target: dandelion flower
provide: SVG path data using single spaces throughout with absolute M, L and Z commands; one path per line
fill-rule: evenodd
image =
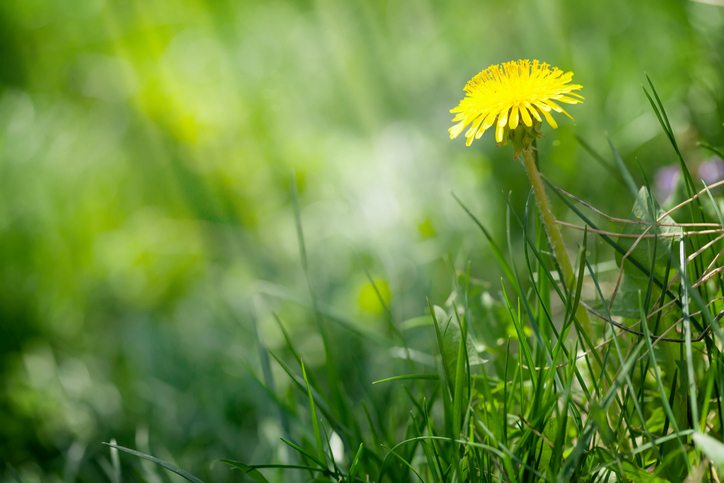
M 465 87 L 466 95 L 457 107 L 449 112 L 457 114 L 452 121 L 458 123 L 449 129 L 451 138 L 455 138 L 470 124 L 465 136 L 468 147 L 474 139 L 479 139 L 487 129 L 495 126 L 495 137 L 499 145 L 506 145 L 510 137 L 514 141 L 516 156 L 535 139 L 542 136 L 540 129 L 543 116 L 554 130 L 558 125 L 551 115 L 551 111 L 562 113 L 570 117 L 567 112 L 560 107 L 559 103 L 575 104 L 582 102 L 583 97 L 573 92 L 581 89 L 582 85 L 570 84 L 573 72 L 564 73 L 559 69 L 538 61 L 521 60 L 489 67 L 470 80 Z
M 469 126 L 465 135 L 468 146 L 488 129 L 495 126 L 495 138 L 499 145 L 505 145 L 512 140 L 515 160 L 522 153 L 525 168 L 528 174 L 547 237 L 560 270 L 561 278 L 568 287 L 575 287 L 576 276 L 574 272 L 542 182 L 531 143 L 542 135 L 540 130 L 543 117 L 554 130 L 558 125 L 551 115 L 551 110 L 570 116 L 558 103 L 575 104 L 582 102 L 584 98 L 573 92 L 582 89 L 581 85 L 571 83 L 573 72 L 565 73 L 559 69 L 538 61 L 519 60 L 489 67 L 470 80 L 465 87 L 466 96 L 458 106 L 449 112 L 457 114 L 452 121 L 456 124 L 449 129 L 451 138 L 455 138 Z M 591 328 L 587 313 L 580 305 L 575 312 L 585 332 L 592 335 Z

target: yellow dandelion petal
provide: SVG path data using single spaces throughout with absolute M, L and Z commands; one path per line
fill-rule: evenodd
M 531 105 L 529 108 L 531 113 L 532 113 L 533 117 L 535 117 L 538 122 L 542 122 L 542 118 L 540 117 L 539 110 L 535 107 Z
M 511 130 L 514 129 L 518 126 L 519 120 L 519 111 L 518 106 L 514 106 L 511 111 L 509 123 L 508 124 Z
M 506 111 L 501 114 L 498 121 L 498 125 L 499 127 L 503 127 L 507 124 L 509 112 L 507 109 Z
M 496 116 L 497 116 L 497 112 L 491 112 L 486 118 L 484 122 L 483 121 L 483 125 L 482 130 L 486 130 L 489 128 L 494 124 Z
M 548 100 L 543 101 L 544 103 L 551 107 L 551 109 L 557 112 L 561 113 L 563 110 L 559 105 L 552 101 L 548 99 Z
M 553 118 L 549 113 L 548 111 L 544 110 L 542 112 L 546 119 L 553 129 L 557 129 L 558 126 L 556 122 Z
M 478 116 L 477 120 L 473 121 L 470 128 L 466 134 L 466 137 L 470 138 L 470 137 L 474 136 L 480 125 L 484 119 L 485 118 L 481 115 L 479 116 Z
M 566 111 L 562 109 L 561 108 L 561 112 L 565 115 L 570 119 L 575 122 L 575 121 L 571 115 Z
M 503 141 L 504 128 L 505 127 L 500 125 L 500 123 L 499 123 L 496 128 L 496 134 L 495 132 L 497 142 L 500 143 Z
M 454 126 L 449 129 L 451 139 L 455 138 L 461 133 L 465 126 L 465 122 L 460 122 Z
M 581 103 L 581 101 L 577 99 L 575 99 L 561 95 L 555 98 L 557 101 L 569 104 L 574 104 Z
M 527 107 L 522 105 L 519 108 L 521 116 L 525 125 L 529 127 L 533 125 L 531 117 Z
M 508 136 L 508 132 L 525 128 L 534 136 L 541 136 L 539 128 L 542 121 L 541 112 L 553 129 L 558 127 L 551 114 L 551 110 L 571 117 L 556 103 L 573 104 L 581 103 L 585 99 L 575 92 L 583 89 L 581 85 L 571 83 L 573 73 L 564 71 L 537 60 L 519 60 L 491 66 L 472 78 L 465 87 L 465 98 L 450 112 L 455 114 L 453 121 L 455 125 L 449 129 L 451 138 L 455 138 L 468 128 L 465 134 L 467 144 L 481 137 L 485 131 L 495 125 L 495 138 L 498 143 L 504 143 Z

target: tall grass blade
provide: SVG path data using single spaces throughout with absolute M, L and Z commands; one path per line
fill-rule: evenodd
M 699 421 L 696 391 L 696 383 L 693 362 L 693 358 L 691 336 L 691 326 L 689 310 L 689 290 L 686 284 L 682 284 L 682 301 L 683 321 L 684 329 L 687 372 L 689 388 L 689 395 L 692 418 L 694 422 Z M 680 251 L 681 269 L 680 276 L 682 280 L 687 279 L 686 252 L 683 236 L 680 245 Z
M 317 455 L 322 466 L 323 467 L 327 466 L 322 462 L 326 461 L 326 458 L 320 430 L 316 412 L 314 400 L 307 376 L 305 366 L 302 360 L 300 362 L 302 367 L 303 377 L 306 384 L 309 401 L 311 415 L 313 423 L 314 437 L 317 450 Z
M 596 426 L 593 420 L 589 420 L 572 451 L 564 463 L 556 478 L 557 483 L 568 483 L 578 467 L 579 463 L 595 432 Z M 614 400 L 619 389 L 626 379 L 631 369 L 635 364 L 637 360 L 638 354 L 644 345 L 644 341 L 640 341 L 631 352 L 628 359 L 621 369 L 613 384 L 599 405 L 599 407 L 605 412 Z
M 147 454 L 124 447 L 107 443 L 102 443 L 108 446 L 138 457 L 142 458 L 157 464 L 162 467 L 172 472 L 193 483 L 204 483 L 203 481 L 188 472 L 155 457 Z
M 358 450 L 348 472 L 347 481 L 351 482 L 355 479 L 358 469 L 364 450 L 364 444 L 361 442 Z
M 121 483 L 122 481 L 121 465 L 120 464 L 119 452 L 117 448 L 111 447 L 110 449 L 113 472 L 114 483 Z M 110 441 L 111 445 L 116 445 L 116 441 L 115 438 Z
M 490 244 L 491 249 L 507 280 L 513 287 L 518 295 L 518 296 L 522 296 L 514 273 L 497 244 L 493 239 L 491 234 L 454 193 L 451 193 L 453 197 L 474 222 L 481 230 Z
M 283 442 L 300 453 L 308 458 L 319 466 L 319 470 L 324 471 L 329 471 L 327 468 L 325 463 L 316 456 L 307 451 L 303 448 L 296 444 L 284 438 L 280 438 Z

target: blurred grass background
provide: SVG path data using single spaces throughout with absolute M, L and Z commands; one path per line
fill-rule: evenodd
M 472 276 L 495 287 L 501 279 L 488 248 L 449 193 L 453 189 L 499 238 L 504 236 L 504 207 L 509 191 L 515 207 L 522 207 L 529 189 L 523 168 L 487 135 L 470 148 L 448 139 L 449 110 L 461 100 L 466 80 L 493 63 L 532 57 L 574 72 L 587 102 L 570 110 L 577 124 L 566 121 L 539 143 L 543 172 L 556 183 L 615 216 L 627 216 L 632 200 L 618 196 L 619 182 L 578 144 L 575 135 L 607 154 L 607 132 L 632 167 L 638 162 L 649 179 L 675 159 L 640 86 L 648 72 L 661 94 L 686 157 L 694 167 L 708 157 L 695 142 L 722 140 L 724 31 L 722 6 L 679 0 L 585 2 L 554 0 L 496 2 L 401 0 L 297 1 L 27 0 L 0 3 L 0 452 L 27 481 L 102 481 L 109 457 L 99 442 L 111 440 L 149 452 L 214 481 L 241 481 L 241 475 L 208 463 L 217 458 L 261 462 L 278 452 L 279 414 L 245 365 L 259 370 L 257 336 L 270 350 L 284 353 L 282 335 L 272 317 L 278 312 L 310 367 L 323 374 L 324 357 L 300 263 L 289 176 L 296 172 L 312 284 L 319 301 L 346 321 L 369 332 L 385 331 L 384 314 L 362 265 L 383 289 L 398 322 L 425 314 L 426 297 L 441 303 L 450 293 L 452 273 L 472 260 Z M 364 382 L 388 376 L 388 350 L 367 345 L 351 331 L 333 327 L 334 348 L 346 361 L 339 369 L 348 393 L 383 399 L 387 393 Z M 287 376 L 273 366 L 278 392 L 293 397 Z M 496 344 L 506 328 L 492 326 L 485 343 Z

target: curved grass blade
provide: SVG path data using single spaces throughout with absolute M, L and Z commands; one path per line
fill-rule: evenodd
M 399 380 L 439 380 L 440 376 L 437 374 L 411 374 L 405 375 L 395 376 L 376 381 L 371 384 L 375 384 Z
M 326 461 L 319 425 L 319 421 L 317 417 L 314 400 L 307 376 L 305 366 L 302 360 L 300 360 L 304 379 L 306 384 L 310 407 L 311 416 L 313 421 L 313 428 L 318 457 L 320 462 Z M 326 466 L 324 463 L 321 463 L 322 468 Z
M 347 479 L 350 482 L 354 481 L 357 473 L 360 460 L 364 450 L 364 446 L 363 443 L 360 443 L 360 446 L 352 463 L 350 467 Z
M 623 177 L 624 177 L 625 183 L 633 195 L 636 200 L 639 196 L 639 191 L 635 182 L 631 174 L 627 168 L 621 156 L 613 144 L 610 138 L 608 138 L 609 145 L 614 155 L 614 158 L 619 169 Z
M 412 470 L 422 483 L 425 483 L 421 476 L 420 475 L 410 463 L 397 453 L 393 450 L 383 445 L 383 448 L 388 449 L 392 455 L 396 457 L 404 463 L 411 470 Z
M 283 442 L 307 457 L 311 460 L 319 465 L 318 470 L 324 471 L 328 471 L 324 463 L 317 458 L 317 456 L 311 454 L 296 444 L 289 441 L 284 438 L 280 438 Z
M 705 455 L 720 469 L 724 469 L 724 444 L 712 437 L 702 433 L 695 433 L 692 437 L 697 447 L 702 450 Z
M 433 321 L 436 333 L 436 337 L 438 342 L 438 347 L 441 355 L 443 368 L 443 372 L 445 377 L 448 388 L 452 393 L 453 389 L 452 382 L 451 376 L 448 371 L 448 364 L 446 358 L 443 341 L 443 337 L 441 332 L 439 323 L 435 314 L 435 310 L 428 298 L 428 305 Z
M 204 483 L 203 481 L 191 474 L 171 464 L 150 455 L 124 447 L 104 442 L 103 444 L 146 460 L 153 462 L 193 483 Z
M 625 458 L 629 458 L 652 448 L 653 445 L 659 446 L 664 443 L 668 442 L 681 436 L 687 436 L 696 433 L 696 431 L 692 429 L 682 430 L 678 435 L 673 433 L 665 436 L 660 437 L 654 440 L 653 443 L 645 443 L 633 450 L 621 455 Z M 610 461 L 596 466 L 588 470 L 586 474 L 581 476 L 595 475 L 601 470 L 617 463 L 617 460 L 614 459 Z
M 698 145 L 699 146 L 703 148 L 708 150 L 717 155 L 721 158 L 724 159 L 724 151 L 706 142 L 700 141 L 702 142 L 697 143 Z
M 269 481 L 256 469 L 257 467 L 246 465 L 242 463 L 226 459 L 221 459 L 220 461 L 226 464 L 236 468 L 244 472 L 251 478 L 258 483 L 269 483 Z
M 684 177 L 688 196 L 691 197 L 695 194 L 693 180 L 685 163 L 681 152 L 679 148 L 662 102 L 648 74 L 646 74 L 646 78 L 653 93 L 655 102 L 644 86 L 644 91 L 662 127 L 674 149 L 677 155 L 682 173 Z

